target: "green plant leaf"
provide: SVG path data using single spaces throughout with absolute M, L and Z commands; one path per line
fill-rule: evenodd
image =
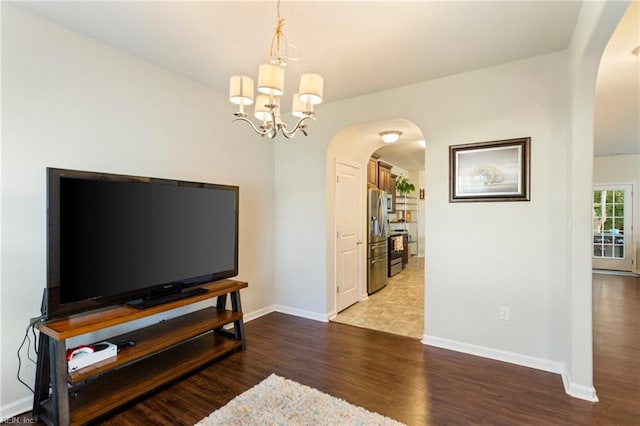
M 405 177 L 401 175 L 396 178 L 396 188 L 398 192 L 402 195 L 406 195 L 414 191 L 415 191 L 415 186 Z

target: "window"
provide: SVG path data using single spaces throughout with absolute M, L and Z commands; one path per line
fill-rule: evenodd
M 604 258 L 625 259 L 625 241 L 624 228 L 625 222 L 624 218 L 625 196 L 625 190 L 614 190 L 599 189 L 593 191 L 593 257 Z

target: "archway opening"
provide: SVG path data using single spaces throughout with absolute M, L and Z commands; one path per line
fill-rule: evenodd
M 416 187 L 415 197 L 418 198 L 419 188 L 424 188 L 424 160 L 426 156 L 426 149 L 417 143 L 424 140 L 423 132 L 412 121 L 405 119 L 388 119 L 347 127 L 335 134 L 328 147 L 326 159 L 327 181 L 327 309 L 333 319 L 344 307 L 341 301 L 341 291 L 345 288 L 344 283 L 350 281 L 344 276 L 354 276 L 356 292 L 354 303 L 365 301 L 369 296 L 367 289 L 367 246 L 368 224 L 366 219 L 368 198 L 367 191 L 371 184 L 367 178 L 367 167 L 373 153 L 386 151 L 390 147 L 383 142 L 378 134 L 387 130 L 398 130 L 402 132 L 400 140 L 395 145 L 394 150 L 413 157 L 419 156 L 419 161 L 410 164 L 420 164 L 421 170 L 406 170 L 399 166 L 394 169 L 405 175 L 410 176 Z M 358 175 L 354 196 L 356 204 L 351 208 L 345 208 L 344 202 L 336 199 L 343 191 L 339 188 L 340 174 L 345 167 L 353 174 Z M 355 215 L 356 237 L 352 240 L 357 247 L 350 247 L 346 256 L 341 257 L 343 252 L 340 239 L 345 215 Z M 424 222 L 424 206 L 420 212 L 416 211 L 415 222 Z M 420 286 L 424 289 L 424 268 L 421 263 Z M 353 216 L 345 222 L 354 223 Z M 424 236 L 424 225 L 420 230 Z M 420 319 L 420 330 L 424 327 Z M 389 158 L 394 159 L 393 155 L 389 153 Z M 424 309 L 421 303 L 421 315 Z

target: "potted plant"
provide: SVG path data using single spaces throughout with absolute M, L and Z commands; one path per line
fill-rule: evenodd
M 402 175 L 401 175 L 396 178 L 395 186 L 396 185 L 397 192 L 402 196 L 406 196 L 410 193 L 414 191 L 415 191 L 415 186 L 411 183 L 410 183 L 408 179 Z

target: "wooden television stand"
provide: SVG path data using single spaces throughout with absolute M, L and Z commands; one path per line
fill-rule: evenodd
M 33 410 L 34 417 L 49 425 L 85 424 L 114 410 L 121 406 L 224 356 L 246 348 L 240 290 L 247 287 L 248 283 L 232 280 L 223 280 L 203 285 L 207 293 L 140 310 L 124 305 L 36 324 L 40 332 Z M 135 346 L 124 346 L 116 356 L 73 372 L 68 372 L 66 352 L 67 339 L 126 323 L 210 299 L 217 297 L 216 306 L 209 307 L 159 322 L 106 340 L 115 343 L 132 340 L 136 342 Z M 227 294 L 231 296 L 232 310 L 226 310 Z M 233 330 L 222 329 L 227 324 L 233 324 Z

